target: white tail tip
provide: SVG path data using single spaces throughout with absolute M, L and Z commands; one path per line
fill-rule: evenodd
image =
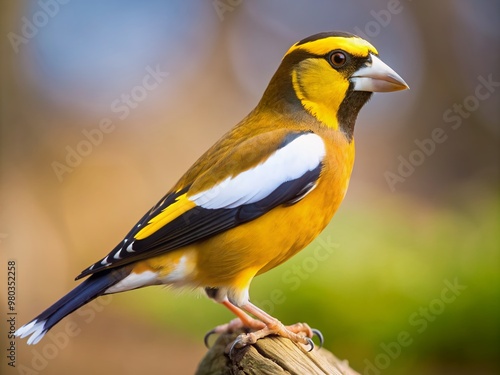
M 37 322 L 37 320 L 33 320 L 33 321 L 19 328 L 15 333 L 15 335 L 21 338 L 27 337 L 27 336 L 31 335 L 26 343 L 29 345 L 36 344 L 42 339 L 46 332 L 44 328 L 46 321 Z

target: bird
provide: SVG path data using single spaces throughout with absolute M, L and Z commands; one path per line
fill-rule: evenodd
M 236 318 L 211 330 L 210 334 L 245 328 L 233 342 L 231 349 L 247 346 L 268 335 L 278 335 L 313 348 L 312 336 L 319 333 L 304 322 L 287 326 L 251 302 L 249 288 L 253 278 L 278 266 L 302 250 L 316 238 L 331 220 L 347 192 L 355 156 L 354 128 L 358 113 L 374 92 L 391 92 L 410 88 L 405 81 L 381 59 L 375 47 L 363 38 L 347 32 L 334 31 L 319 33 L 298 41 L 289 48 L 255 108 L 200 157 L 165 195 L 146 213 L 109 254 L 82 271 L 74 280 L 86 279 L 43 312 L 15 332 L 16 336 L 27 339 L 28 344 L 37 344 L 48 331 L 66 316 L 99 296 L 156 285 L 203 290 L 209 298 L 229 309 Z

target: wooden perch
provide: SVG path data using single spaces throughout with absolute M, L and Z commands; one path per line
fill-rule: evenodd
M 324 349 L 315 349 L 311 352 L 307 352 L 306 348 L 287 339 L 280 337 L 272 336 L 261 339 L 255 344 L 239 349 L 234 349 L 232 359 L 227 355 L 228 347 L 240 332 L 222 334 L 200 362 L 196 375 L 315 375 L 360 375 L 350 368 L 347 362 L 339 360 L 331 353 Z

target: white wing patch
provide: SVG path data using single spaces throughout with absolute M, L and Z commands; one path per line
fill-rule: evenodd
M 253 168 L 226 179 L 212 188 L 189 197 L 196 205 L 207 209 L 228 208 L 234 208 L 241 205 L 255 203 L 266 197 L 283 183 L 299 178 L 307 172 L 315 169 L 322 161 L 326 152 L 323 140 L 317 135 L 313 133 L 308 133 L 298 137 L 285 146 L 278 150 L 262 163 Z

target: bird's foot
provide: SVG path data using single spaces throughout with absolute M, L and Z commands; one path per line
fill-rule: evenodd
M 240 330 L 244 330 L 245 332 L 262 330 L 266 327 L 264 323 L 256 319 L 246 316 L 244 321 L 240 318 L 236 318 L 232 320 L 228 323 L 220 325 L 207 332 L 204 338 L 205 347 L 209 348 L 208 341 L 211 335 L 216 334 L 220 334 L 234 332 Z
M 276 335 L 287 338 L 295 342 L 309 346 L 309 351 L 313 350 L 315 345 L 312 339 L 314 335 L 318 336 L 321 348 L 323 344 L 323 336 L 320 331 L 310 328 L 308 324 L 304 323 L 298 323 L 288 326 L 284 325 L 278 320 L 248 301 L 241 308 L 234 305 L 226 299 L 220 302 L 238 317 L 227 324 L 217 326 L 206 334 L 204 340 L 206 346 L 208 347 L 208 340 L 211 335 L 215 333 L 220 333 L 233 332 L 237 330 L 242 330 L 247 333 L 240 334 L 228 348 L 229 357 L 231 357 L 234 349 L 241 348 L 255 343 L 260 339 L 272 335 Z M 248 313 L 253 314 L 257 319 L 250 316 Z
M 309 352 L 314 349 L 315 345 L 312 339 L 314 335 L 318 336 L 320 343 L 320 347 L 322 347 L 324 339 L 320 331 L 315 329 L 311 329 L 307 323 L 298 323 L 289 326 L 285 326 L 280 322 L 276 320 L 276 321 L 259 330 L 252 332 L 240 334 L 231 345 L 229 348 L 229 356 L 232 357 L 233 350 L 247 346 L 255 343 L 260 339 L 272 335 L 276 335 L 287 338 L 297 343 L 300 343 L 309 346 Z

